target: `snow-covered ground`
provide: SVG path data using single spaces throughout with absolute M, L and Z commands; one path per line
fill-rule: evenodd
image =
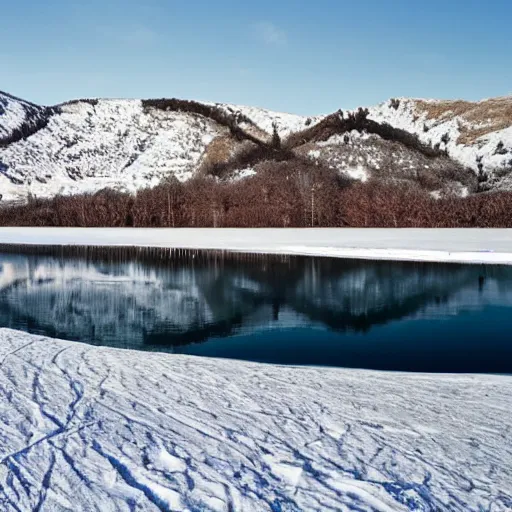
M 370 108 L 370 117 L 379 122 L 385 122 L 395 127 L 403 129 L 418 136 L 424 142 L 432 146 L 439 143 L 442 149 L 446 149 L 449 155 L 455 160 L 476 171 L 480 160 L 484 170 L 494 170 L 511 166 L 512 156 L 512 119 L 508 118 L 509 122 L 505 128 L 499 129 L 489 128 L 489 132 L 475 139 L 472 144 L 464 144 L 459 140 L 461 133 L 464 129 L 475 130 L 493 125 L 495 113 L 489 108 L 488 118 L 483 118 L 478 122 L 471 122 L 463 115 L 458 115 L 453 111 L 448 110 L 445 114 L 438 118 L 429 119 L 428 114 L 419 107 L 422 103 L 434 107 L 451 103 L 442 101 L 399 98 L 397 108 L 393 107 L 392 101 L 385 102 L 375 107 Z M 512 101 L 512 97 L 507 97 L 470 104 L 475 109 L 481 104 L 489 103 L 493 101 L 502 103 L 502 108 Z M 500 143 L 503 149 L 497 148 Z
M 2 228 L 0 230 L 0 244 L 84 245 L 99 246 L 140 246 L 176 248 L 225 250 L 241 252 L 341 257 L 345 258 L 426 261 L 502 264 L 512 264 L 512 229 L 353 229 L 343 228 L 281 229 L 236 229 L 186 228 L 180 229 L 158 228 L 153 229 L 133 228 Z
M 309 117 L 293 114 L 276 112 L 261 108 L 247 106 L 216 103 L 210 105 L 216 105 L 228 113 L 232 114 L 239 112 L 253 121 L 258 127 L 271 134 L 275 125 L 279 134 L 283 138 L 295 132 L 301 131 L 316 124 L 322 120 L 325 116 L 317 116 Z
M 340 369 L 284 367 L 182 356 L 125 351 L 39 337 L 0 328 L 0 507 L 2 511 L 167 511 L 348 510 L 389 512 L 406 511 L 482 511 L 503 512 L 512 509 L 512 376 L 402 374 Z
M 30 193 L 39 197 L 47 197 L 52 195 L 94 192 L 103 188 L 113 188 L 132 192 L 145 187 L 156 186 L 164 177 L 173 176 L 181 180 L 189 179 L 195 171 L 206 147 L 220 131 L 210 120 L 195 118 L 179 112 L 145 111 L 141 101 L 131 100 L 105 100 L 94 106 L 83 102 L 61 107 L 63 113 L 51 117 L 48 126 L 28 138 L 9 145 L 0 151 L 0 162 L 5 168 L 0 167 L 0 192 L 5 200 L 19 199 L 23 193 Z
M 5 93 L 0 92 L 0 140 L 11 135 L 14 130 L 21 128 L 24 123 L 31 123 L 31 121 L 44 118 L 47 111 L 46 107 L 41 107 Z

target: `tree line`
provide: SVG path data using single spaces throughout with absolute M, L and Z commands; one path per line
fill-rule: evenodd
M 285 161 L 260 164 L 257 175 L 236 181 L 222 181 L 210 176 L 197 177 L 184 183 L 170 179 L 153 188 L 141 190 L 134 195 L 106 189 L 90 195 L 58 196 L 48 199 L 30 198 L 26 204 L 5 205 L 0 208 L 0 226 L 166 227 L 419 227 L 512 227 L 512 192 L 497 192 L 473 195 L 465 198 L 451 197 L 435 199 L 426 191 L 413 183 L 402 183 L 373 180 L 363 183 L 346 179 L 330 169 L 300 161 Z

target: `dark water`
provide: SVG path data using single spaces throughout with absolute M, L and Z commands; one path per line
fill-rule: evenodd
M 106 256 L 42 256 L 0 253 L 0 326 L 88 343 L 141 350 L 163 351 L 287 364 L 324 365 L 414 371 L 512 373 L 512 267 L 496 266 L 357 261 L 322 258 L 285 257 L 247 257 L 200 252 L 173 255 L 158 253 L 131 255 L 118 251 Z

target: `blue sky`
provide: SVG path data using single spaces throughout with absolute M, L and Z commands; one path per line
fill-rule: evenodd
M 78 97 L 177 97 L 247 104 L 303 114 L 325 113 L 339 109 L 374 104 L 394 96 L 478 99 L 512 93 L 512 2 L 508 0 L 431 0 L 427 2 L 408 0 L 318 0 L 309 2 L 285 0 L 234 1 L 178 0 L 44 0 L 19 0 L 4 3 L 1 10 L 2 30 L 0 89 L 39 103 L 51 104 Z

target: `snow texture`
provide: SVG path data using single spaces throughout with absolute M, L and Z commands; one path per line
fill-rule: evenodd
M 353 130 L 342 135 L 338 134 L 332 136 L 326 140 L 307 144 L 299 149 L 299 153 L 304 153 L 311 159 L 320 161 L 348 177 L 355 180 L 366 181 L 371 178 L 390 180 L 397 182 L 408 180 L 414 183 L 418 183 L 418 173 L 426 174 L 439 177 L 444 186 L 439 192 L 440 197 L 446 193 L 450 195 L 462 195 L 462 185 L 457 179 L 464 179 L 469 184 L 476 185 L 477 180 L 474 171 L 466 169 L 447 157 L 433 159 L 396 142 L 386 141 L 377 135 L 364 133 Z M 454 170 L 458 170 L 454 177 Z
M 0 193 L 5 201 L 25 201 L 28 196 L 49 197 L 59 194 L 92 193 L 104 188 L 111 188 L 132 192 L 155 185 L 165 179 L 173 176 L 182 181 L 190 179 L 198 170 L 209 143 L 214 139 L 225 134 L 225 128 L 209 119 L 189 113 L 165 111 L 144 107 L 141 100 L 82 100 L 50 108 L 38 106 L 0 92 Z M 459 143 L 460 128 L 469 124 L 464 118 L 451 117 L 429 120 L 417 107 L 417 100 L 401 99 L 398 105 L 388 102 L 370 109 L 370 117 L 418 135 L 421 140 L 430 145 L 440 144 L 441 149 L 446 149 L 451 158 L 476 171 L 481 167 L 491 173 L 490 188 L 512 188 L 512 126 L 492 132 L 479 138 L 469 146 Z M 311 156 L 325 161 L 350 177 L 363 181 L 379 171 L 391 157 L 400 172 L 409 175 L 430 166 L 421 155 L 403 148 L 395 150 L 378 137 L 352 132 L 349 136 L 351 144 L 341 151 L 343 138 L 338 135 L 315 146 Z M 281 138 L 315 125 L 322 120 L 323 116 L 310 117 L 274 112 L 259 108 L 217 103 L 205 103 L 219 108 L 232 115 L 241 114 L 241 126 L 254 136 L 269 141 L 275 125 Z M 29 136 L 4 144 L 15 131 L 25 127 L 37 127 Z M 493 171 L 499 174 L 494 180 Z
M 217 135 L 218 127 L 209 120 L 175 112 L 165 112 L 154 109 L 146 113 L 141 102 L 136 100 L 100 100 L 97 105 L 81 102 L 62 107 L 62 113 L 51 117 L 47 126 L 28 138 L 12 144 L 0 150 L 0 158 L 5 169 L 0 169 L 0 189 L 6 201 L 20 199 L 20 194 L 31 194 L 41 197 L 63 194 L 94 192 L 105 187 L 133 191 L 158 184 L 163 178 L 173 175 L 182 181 L 190 178 L 197 167 L 207 145 Z
M 256 171 L 252 168 L 249 167 L 238 171 L 239 172 L 235 172 L 232 178 L 233 181 L 239 181 L 239 180 L 253 176 L 256 174 Z
M 94 192 L 104 188 L 112 188 L 131 192 L 158 184 L 163 179 L 173 175 L 183 182 L 193 176 L 209 143 L 223 132 L 223 127 L 208 119 L 186 113 L 162 111 L 157 109 L 144 109 L 141 100 L 97 100 L 93 102 L 80 101 L 60 106 L 59 112 L 49 117 L 48 125 L 27 138 L 0 148 L 0 192 L 7 201 L 23 200 L 29 193 L 38 197 L 49 197 L 55 195 Z M 267 137 L 272 131 L 272 122 L 277 121 L 282 136 L 305 126 L 306 117 L 275 113 L 255 108 L 218 105 L 231 113 L 242 112 L 256 124 L 261 123 Z M 37 107 L 0 93 L 0 138 L 7 136 L 22 125 Z
M 362 259 L 427 261 L 498 264 L 512 264 L 512 229 L 393 229 L 373 228 L 351 229 L 347 228 L 247 229 L 224 228 L 220 229 L 204 228 L 179 229 L 165 228 L 142 229 L 134 228 L 18 228 L 0 227 L 0 244 L 82 245 L 101 246 L 137 246 L 220 250 L 253 253 L 324 256 Z
M 5 137 L 11 135 L 13 131 L 20 128 L 23 124 L 29 120 L 29 117 L 40 117 L 44 116 L 45 108 L 30 103 L 14 97 L 10 95 L 0 92 L 0 141 Z
M 512 409 L 512 378 L 507 376 L 436 375 L 389 373 L 341 369 L 284 367 L 231 361 L 125 351 L 39 337 L 5 329 L 0 329 L 0 506 L 2 511 L 199 511 L 303 511 L 417 511 L 504 512 L 512 508 Z
M 322 120 L 325 116 L 319 116 L 309 117 L 293 114 L 277 112 L 255 107 L 253 107 L 218 103 L 214 104 L 229 113 L 233 114 L 239 112 L 249 118 L 261 129 L 270 134 L 273 132 L 273 127 L 275 122 L 280 137 L 284 138 L 292 133 L 301 131 L 316 124 Z
M 428 120 L 426 113 L 418 110 L 417 105 L 418 101 L 422 101 L 433 105 L 441 103 L 434 100 L 417 100 L 404 98 L 400 98 L 398 107 L 394 108 L 391 101 L 383 103 L 376 107 L 370 108 L 370 118 L 379 122 L 385 122 L 395 127 L 403 129 L 418 136 L 420 140 L 432 146 L 440 144 L 441 149 L 446 149 L 451 158 L 478 172 L 478 158 L 481 162 L 485 170 L 495 170 L 510 167 L 512 158 L 512 119 L 510 119 L 511 126 L 479 137 L 473 144 L 466 145 L 459 142 L 460 130 L 461 125 L 468 124 L 462 117 L 450 116 L 446 118 Z M 504 144 L 502 150 L 497 152 L 498 143 Z M 444 142 L 443 137 L 448 141 Z

